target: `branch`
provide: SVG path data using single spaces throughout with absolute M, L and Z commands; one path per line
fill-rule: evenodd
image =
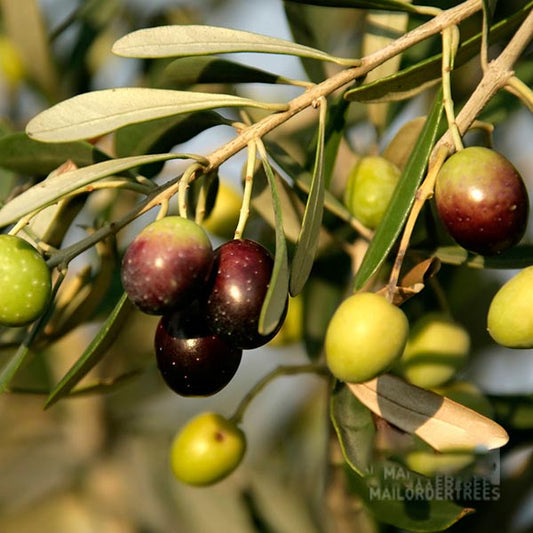
M 264 136 L 297 114 L 311 106 L 320 97 L 328 96 L 344 86 L 365 75 L 370 71 L 416 44 L 440 32 L 450 26 L 455 25 L 482 9 L 482 0 L 467 0 L 467 1 L 436 16 L 432 19 L 402 36 L 387 46 L 363 58 L 360 66 L 344 70 L 309 89 L 301 95 L 289 102 L 289 109 L 269 116 L 241 131 L 240 135 L 213 152 L 207 158 L 209 162 L 206 170 L 211 171 L 217 168 L 228 159 L 246 147 L 250 141 Z
M 514 64 L 533 37 L 533 11 L 531 11 L 508 44 L 499 56 L 489 63 L 481 81 L 476 88 L 456 118 L 456 123 L 461 135 L 464 135 L 490 100 L 498 91 L 506 86 L 514 75 Z M 455 151 L 451 133 L 449 129 L 436 144 L 432 152 L 431 161 L 435 157 L 440 147 L 446 146 L 451 154 Z

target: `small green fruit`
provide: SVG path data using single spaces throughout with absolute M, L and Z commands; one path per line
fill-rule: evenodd
M 288 299 L 288 310 L 284 321 L 279 331 L 275 336 L 268 344 L 269 346 L 276 347 L 283 347 L 301 341 L 303 337 L 303 296 L 300 294 L 294 297 Z
M 327 328 L 325 343 L 326 360 L 331 373 L 340 380 L 348 382 L 360 382 L 367 381 L 390 368 L 403 352 L 408 337 L 409 325 L 406 316 L 400 309 L 389 302 L 382 296 L 375 293 L 358 293 L 347 298 L 336 310 Z
M 411 329 L 406 347 L 400 362 L 400 371 L 406 379 L 415 385 L 425 388 L 437 387 L 449 381 L 464 364 L 468 356 L 470 345 L 470 336 L 463 326 L 455 322 L 443 313 L 433 312 L 424 316 L 415 323 Z
M 533 298 L 533 265 L 522 270 L 503 285 L 495 295 L 490 304 L 487 319 L 487 325 L 490 336 L 499 344 L 512 348 L 533 348 L 533 314 L 532 310 Z
M 242 460 L 246 449 L 246 439 L 244 433 L 231 421 L 215 413 L 206 412 L 199 415 L 187 423 L 177 434 L 171 446 L 170 459 L 172 471 L 177 479 L 187 484 L 197 486 L 205 486 L 213 484 L 223 479 L 236 469 Z
M 9 235 L 0 235 L 0 324 L 6 326 L 21 326 L 31 323 L 42 314 L 48 303 L 51 292 L 51 274 L 45 261 L 38 251 L 29 243 L 20 237 Z
M 224 182 L 220 180 L 216 199 L 213 208 L 206 219 L 202 223 L 202 227 L 214 235 L 229 240 L 233 238 L 236 227 L 238 223 L 242 201 L 242 196 L 233 188 Z
M 351 213 L 367 227 L 373 229 L 378 226 L 387 208 L 401 174 L 400 170 L 392 163 L 382 157 L 374 156 L 368 156 L 361 159 L 350 173 L 344 197 L 344 203 Z
M 408 453 L 404 460 L 409 469 L 428 477 L 431 477 L 440 474 L 447 474 L 451 475 L 464 469 L 473 463 L 476 457 L 475 454 L 465 452 L 451 453 L 440 453 L 430 450 L 417 450 Z

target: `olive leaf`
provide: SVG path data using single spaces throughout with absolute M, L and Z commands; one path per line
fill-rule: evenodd
M 124 324 L 134 306 L 127 297 L 124 292 L 107 318 L 99 332 L 93 339 L 82 355 L 63 377 L 50 393 L 45 404 L 45 408 L 48 408 L 69 393 L 83 378 L 102 358 L 115 339 L 120 329 Z
M 0 227 L 15 222 L 23 216 L 47 206 L 75 191 L 91 183 L 111 175 L 119 173 L 139 166 L 148 163 L 180 158 L 191 158 L 189 154 L 153 154 L 155 155 L 134 156 L 100 162 L 90 166 L 77 169 L 51 176 L 15 197 L 0 209 Z
M 112 48 L 112 52 L 120 56 L 142 58 L 153 58 L 178 57 L 240 52 L 253 52 L 292 55 L 305 57 L 347 65 L 358 65 L 360 60 L 339 58 L 316 49 L 286 40 L 242 30 L 203 25 L 170 25 L 143 29 L 129 33 L 115 42 Z
M 354 282 L 354 289 L 361 289 L 370 278 L 379 268 L 385 260 L 398 236 L 407 218 L 411 207 L 414 201 L 416 191 L 424 176 L 429 157 L 438 135 L 440 128 L 442 113 L 442 91 L 439 91 L 434 100 L 431 111 L 426 120 L 424 126 L 406 165 L 383 218 L 376 230 L 375 234 L 356 274 Z
M 267 71 L 217 57 L 209 56 L 195 56 L 175 59 L 163 71 L 162 84 L 166 87 L 204 83 L 260 83 L 275 84 L 292 83 L 287 78 Z
M 91 138 L 105 134 L 127 125 L 174 115 L 222 107 L 251 107 L 279 111 L 286 109 L 286 104 L 266 103 L 231 95 L 146 88 L 124 87 L 123 88 L 107 89 L 81 94 L 61 102 L 41 112 L 27 124 L 26 131 L 31 138 L 47 142 L 72 141 Z
M 292 262 L 290 274 L 289 289 L 292 297 L 300 293 L 307 280 L 312 269 L 318 245 L 323 213 L 325 190 L 324 163 L 325 136 L 327 104 L 324 98 L 320 105 L 317 145 L 313 173 L 308 197 L 299 235 L 296 243 L 296 247 Z
M 265 173 L 267 177 L 271 192 L 272 202 L 275 220 L 275 238 L 276 246 L 274 264 L 272 273 L 269 285 L 261 311 L 259 319 L 258 330 L 260 334 L 266 335 L 273 331 L 278 324 L 281 316 L 283 315 L 286 305 L 288 292 L 289 276 L 287 247 L 283 227 L 283 222 L 280 198 L 274 174 L 269 162 L 268 163 L 267 155 L 262 144 L 257 144 L 262 157 L 262 161 Z
M 414 433 L 438 451 L 467 450 L 481 449 L 490 450 L 502 447 L 508 442 L 508 436 L 504 428 L 492 420 L 466 407 L 436 393 L 412 385 L 398 377 L 388 374 L 384 374 L 367 382 L 347 384 L 352 393 L 373 412 L 404 431 Z
M 354 8 L 359 9 L 367 9 L 397 11 L 403 11 L 413 13 L 417 13 L 416 7 L 400 0 L 285 0 L 289 2 L 328 7 Z
M 86 166 L 110 158 L 90 143 L 82 141 L 52 144 L 45 143 L 29 138 L 24 132 L 16 132 L 0 137 L 0 166 L 28 176 L 40 176 L 48 174 L 69 159 L 79 166 Z

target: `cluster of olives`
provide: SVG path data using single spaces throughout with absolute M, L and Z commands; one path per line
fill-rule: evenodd
M 273 269 L 273 257 L 263 246 L 254 241 L 243 239 L 227 241 L 214 250 L 205 231 L 193 221 L 177 216 L 169 216 L 151 223 L 139 233 L 126 250 L 121 269 L 123 287 L 131 300 L 142 312 L 162 316 L 155 331 L 155 346 L 158 367 L 164 380 L 172 390 L 183 396 L 208 396 L 219 391 L 229 383 L 239 367 L 243 350 L 256 348 L 267 343 L 282 325 L 283 316 L 276 329 L 267 335 L 258 332 L 259 317 Z

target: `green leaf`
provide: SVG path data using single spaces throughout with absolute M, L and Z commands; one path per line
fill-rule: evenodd
M 348 65 L 359 65 L 359 60 L 339 58 L 316 49 L 285 40 L 242 30 L 203 25 L 170 25 L 157 27 L 140 29 L 124 36 L 113 44 L 112 52 L 119 56 L 142 58 L 153 58 L 176 57 L 204 55 L 240 52 L 252 52 L 293 55 L 306 57 Z
M 369 83 L 365 83 L 347 91 L 345 97 L 350 101 L 373 103 L 397 101 L 409 98 L 436 84 L 441 79 L 442 54 L 436 54 L 406 68 L 401 70 L 397 73 Z M 498 22 L 491 28 L 489 42 L 494 43 L 511 33 L 525 17 L 533 4 L 533 2 L 529 2 L 527 6 L 523 7 L 507 19 Z M 454 59 L 455 69 L 464 64 L 478 54 L 481 41 L 481 32 L 460 44 Z
M 43 143 L 30 138 L 24 132 L 18 132 L 0 137 L 0 166 L 22 174 L 34 176 L 46 175 L 68 160 L 72 160 L 77 166 L 81 167 L 105 160 L 109 157 L 89 143 L 80 141 L 54 144 Z
M 330 399 L 330 416 L 337 435 L 342 452 L 347 463 L 357 474 L 363 476 L 369 473 L 372 469 L 375 428 L 371 412 L 362 404 L 358 401 L 344 384 L 337 382 Z
M 442 113 L 442 93 L 440 90 L 435 98 L 429 115 L 419 138 L 403 171 L 399 182 L 392 197 L 388 208 L 381 222 L 378 227 L 354 279 L 354 290 L 360 289 L 378 269 L 385 260 L 396 240 L 407 218 L 414 201 L 416 192 L 424 176 L 429 156 L 437 138 L 440 128 Z
M 174 115 L 222 107 L 252 107 L 278 111 L 286 109 L 287 105 L 266 103 L 231 95 L 144 88 L 126 88 L 100 90 L 78 95 L 57 104 L 34 117 L 27 125 L 26 131 L 30 137 L 47 142 L 71 141 L 90 138 L 105 134 L 127 125 Z
M 0 209 L 0 227 L 15 222 L 27 214 L 51 204 L 65 196 L 91 183 L 114 174 L 117 174 L 144 164 L 172 159 L 193 157 L 187 154 L 172 154 L 159 154 L 130 157 L 105 161 L 86 167 L 51 176 L 15 197 Z
M 187 141 L 204 131 L 215 126 L 228 123 L 223 117 L 214 111 L 201 111 L 192 114 L 172 116 L 130 125 L 118 129 L 115 135 L 115 151 L 117 157 L 122 157 L 145 154 L 170 152 L 175 146 Z M 142 167 L 140 171 L 143 175 L 149 177 L 154 175 L 160 171 L 162 163 L 158 163 Z
M 452 246 L 440 247 L 435 250 L 434 255 L 443 263 L 455 265 L 463 265 L 474 268 L 507 269 L 523 269 L 533 264 L 533 245 L 521 245 L 512 248 L 497 255 L 491 256 L 483 256 L 472 253 L 459 246 Z
M 196 56 L 181 58 L 174 60 L 165 68 L 162 81 L 163 85 L 170 88 L 201 83 L 265 83 L 269 84 L 290 83 L 287 79 L 281 76 L 259 69 L 235 62 L 211 56 L 201 57 Z
M 407 469 L 398 463 L 391 461 L 375 464 L 373 473 L 369 476 L 363 478 L 348 470 L 348 478 L 352 491 L 356 492 L 374 516 L 380 521 L 393 525 L 402 530 L 416 532 L 429 532 L 442 531 L 448 528 L 468 514 L 472 513 L 473 509 L 461 507 L 441 494 L 445 491 L 437 483 L 421 475 Z M 409 491 L 418 488 L 421 492 L 418 497 L 409 496 Z M 441 498 L 435 497 L 438 489 Z
M 294 41 L 314 48 L 321 48 L 319 43 L 320 39 L 318 34 L 325 28 L 331 27 L 331 19 L 319 27 L 314 23 L 312 11 L 307 6 L 297 5 L 287 2 L 283 2 L 284 9 L 286 18 Z M 327 64 L 319 62 L 303 57 L 300 61 L 309 79 L 315 83 L 319 83 L 328 77 L 326 68 Z M 323 24 L 325 19 L 322 19 Z
M 309 194 L 310 188 L 312 181 L 312 174 L 302 167 L 278 144 L 268 140 L 265 144 L 271 157 L 279 166 L 294 182 L 297 187 L 305 193 Z M 326 189 L 324 197 L 324 207 L 333 214 L 337 216 L 342 220 L 349 223 L 353 220 L 353 216 L 347 208 L 330 192 Z
M 312 269 L 318 245 L 323 213 L 325 191 L 324 160 L 326 117 L 327 106 L 324 98 L 320 108 L 317 144 L 313 174 L 301 228 L 297 241 L 291 267 L 289 289 L 292 296 L 299 294 L 306 282 Z
M 45 404 L 46 409 L 68 394 L 96 364 L 100 362 L 108 349 L 111 346 L 133 307 L 133 306 L 124 292 L 115 307 L 107 318 L 99 332 L 93 339 L 85 351 L 50 393 Z
M 275 220 L 275 240 L 276 244 L 274 264 L 269 286 L 261 311 L 258 328 L 259 334 L 266 335 L 273 331 L 278 324 L 280 319 L 284 312 L 287 303 L 289 278 L 288 257 L 285 237 L 283 227 L 282 213 L 280 200 L 276 182 L 273 171 L 265 154 L 261 154 L 263 166 L 270 186 Z
M 386 10 L 393 11 L 401 11 L 411 13 L 417 13 L 416 7 L 399 0 L 285 0 L 286 2 L 329 7 L 351 8 L 362 9 Z

